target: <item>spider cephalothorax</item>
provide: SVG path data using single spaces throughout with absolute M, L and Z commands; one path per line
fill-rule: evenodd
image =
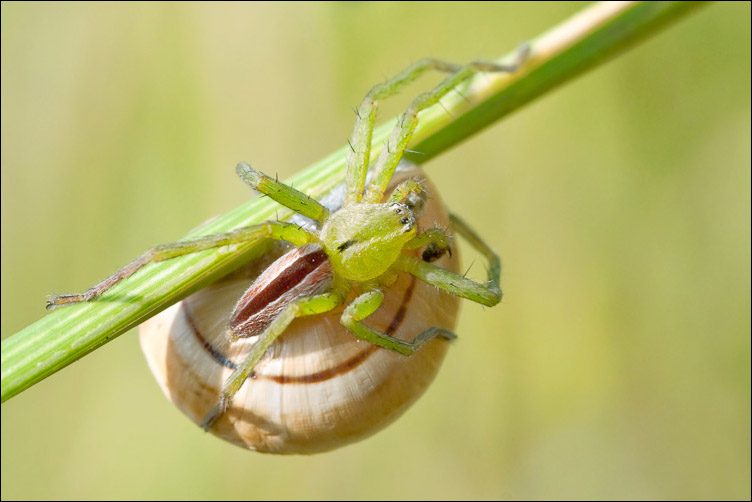
M 407 340 L 393 336 L 393 328 L 410 313 L 399 309 L 394 321 L 380 331 L 362 322 L 382 307 L 388 291 L 401 275 L 410 275 L 413 282 L 405 290 L 404 298 L 411 298 L 416 279 L 443 291 L 491 307 L 501 300 L 499 258 L 471 229 L 455 216 L 449 217 L 453 230 L 466 238 L 489 262 L 487 283 L 478 283 L 432 263 L 451 251 L 447 233 L 439 227 L 419 228 L 415 220 L 426 204 L 426 189 L 420 181 L 412 178 L 402 181 L 384 201 L 388 186 L 416 126 L 419 112 L 439 102 L 440 98 L 479 71 L 514 71 L 527 54 L 523 48 L 513 66 L 477 62 L 459 66 L 432 59 L 420 60 L 390 80 L 373 88 L 359 106 L 354 130 L 349 142 L 352 149 L 347 158 L 346 191 L 340 208 L 331 211 L 314 199 L 241 163 L 237 168 L 238 175 L 250 186 L 315 223 L 310 229 L 289 222 L 269 221 L 223 234 L 209 235 L 192 240 L 157 246 L 101 283 L 82 294 L 55 296 L 48 303 L 48 308 L 94 299 L 147 264 L 221 246 L 272 239 L 289 242 L 295 246 L 259 274 L 229 314 L 224 335 L 225 344 L 242 344 L 243 356 L 233 360 L 222 354 L 194 328 L 194 337 L 220 367 L 231 371 L 224 381 L 211 409 L 205 413 L 201 426 L 210 430 L 224 417 L 236 395 L 277 338 L 284 333 L 295 319 L 331 313 L 341 306 L 340 324 L 356 337 L 376 347 L 407 356 L 413 354 L 434 338 L 452 339 L 456 336 L 445 328 L 427 325 Z M 373 165 L 369 165 L 372 133 L 378 101 L 390 96 L 430 68 L 451 74 L 432 91 L 417 96 L 404 113 Z M 277 429 L 266 423 L 274 435 L 291 436 L 291 430 Z M 350 365 L 363 361 L 356 358 Z M 199 393 L 198 388 L 187 392 Z
M 381 204 L 360 203 L 345 207 L 333 214 L 323 225 L 320 236 L 321 243 L 330 260 L 336 273 L 349 280 L 356 281 L 365 281 L 374 279 L 386 272 L 398 257 L 402 249 L 416 234 L 415 218 L 412 212 L 406 205 L 396 202 Z

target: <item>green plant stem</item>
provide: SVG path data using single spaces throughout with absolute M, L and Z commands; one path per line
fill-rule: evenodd
M 532 41 L 530 59 L 519 72 L 511 75 L 480 75 L 459 90 L 443 98 L 441 104 L 423 112 L 409 148 L 422 154 L 410 154 L 411 160 L 421 163 L 441 153 L 490 124 L 539 96 L 663 28 L 667 23 L 696 8 L 701 2 L 604 2 L 592 6 Z M 265 250 L 265 245 L 220 248 L 149 265 L 127 280 L 117 285 L 95 301 L 57 309 L 24 329 L 2 341 L 2 398 L 3 402 L 137 325 L 186 296 L 253 259 Z M 316 198 L 344 180 L 345 158 L 349 147 L 344 147 L 294 176 L 289 181 L 298 189 Z M 207 224 L 185 238 L 227 231 L 273 218 L 280 207 L 268 198 L 256 198 Z M 374 130 L 371 160 L 376 157 L 395 123 L 391 121 Z M 516 56 L 513 52 L 498 61 L 509 62 Z M 40 297 L 40 308 L 45 304 Z

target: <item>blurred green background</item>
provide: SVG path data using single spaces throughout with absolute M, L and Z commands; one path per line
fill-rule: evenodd
M 133 331 L 2 405 L 2 498 L 236 498 L 372 498 L 750 498 L 750 4 L 721 2 L 701 9 L 625 55 L 553 92 L 427 164 L 448 205 L 474 225 L 503 256 L 504 303 L 492 310 L 465 303 L 454 345 L 433 387 L 396 423 L 366 441 L 314 457 L 277 457 L 247 452 L 202 432 L 167 402 L 150 376 Z M 344 144 L 353 123 L 352 109 L 371 86 L 424 55 L 456 61 L 498 57 L 578 11 L 584 3 L 43 4 L 2 2 L 2 337 L 8 336 L 44 315 L 45 294 L 84 290 L 153 245 L 180 238 L 193 227 L 246 201 L 250 192 L 234 175 L 239 159 L 285 178 Z M 381 117 L 392 117 L 419 91 L 434 83 L 427 78 L 385 107 Z

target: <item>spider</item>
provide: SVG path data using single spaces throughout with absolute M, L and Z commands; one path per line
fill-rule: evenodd
M 407 356 L 414 354 L 428 341 L 437 338 L 452 340 L 457 336 L 443 328 L 429 327 L 408 342 L 370 328 L 362 323 L 382 305 L 386 288 L 393 284 L 400 272 L 409 274 L 448 293 L 492 307 L 501 301 L 499 257 L 471 228 L 451 214 L 452 226 L 488 260 L 487 282 L 479 283 L 434 265 L 432 261 L 451 251 L 448 234 L 442 229 L 433 228 L 417 233 L 416 217 L 422 210 L 428 194 L 420 180 L 410 179 L 399 184 L 385 203 L 380 202 L 417 125 L 419 112 L 439 102 L 441 98 L 478 72 L 515 72 L 528 54 L 524 45 L 511 66 L 476 61 L 463 66 L 432 59 L 422 59 L 385 82 L 373 87 L 359 105 L 347 159 L 345 200 L 341 208 L 331 212 L 322 204 L 303 193 L 256 170 L 244 162 L 237 165 L 236 171 L 241 180 L 259 192 L 314 222 L 315 227 L 305 228 L 285 221 L 270 221 L 224 233 L 156 246 L 84 293 L 53 296 L 47 302 L 48 309 L 74 303 L 91 301 L 147 264 L 222 246 L 273 239 L 288 242 L 295 246 L 257 278 L 235 306 L 229 320 L 229 336 L 234 339 L 258 337 L 247 355 L 224 382 L 216 404 L 203 420 L 202 427 L 208 431 L 226 412 L 233 398 L 272 344 L 296 318 L 326 313 L 345 303 L 350 291 L 359 293 L 344 309 L 340 323 L 355 336 L 379 347 Z M 430 69 L 450 74 L 439 85 L 415 98 L 402 115 L 373 166 L 369 166 L 371 143 L 378 102 L 395 94 Z M 422 247 L 425 251 L 418 257 L 413 254 Z

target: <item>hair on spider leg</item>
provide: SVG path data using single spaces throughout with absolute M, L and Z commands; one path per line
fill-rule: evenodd
M 352 152 L 355 153 L 355 150 L 349 138 L 347 138 L 347 142 Z
M 475 259 L 473 259 L 473 260 L 470 264 L 465 272 L 465 273 L 462 274 L 462 277 L 466 277 L 473 265 L 474 265 Z
M 453 242 L 455 239 L 455 235 L 451 234 L 449 231 L 449 226 L 442 226 L 438 224 L 435 224 L 432 228 L 440 231 L 444 233 L 448 241 Z

